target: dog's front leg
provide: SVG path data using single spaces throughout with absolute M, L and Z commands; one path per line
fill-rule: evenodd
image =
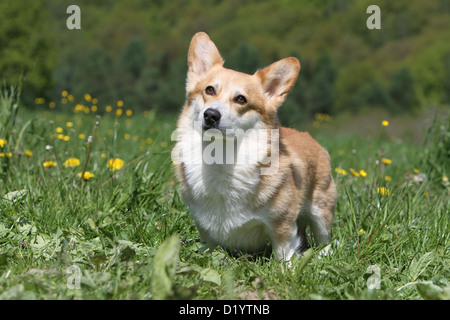
M 206 231 L 197 224 L 196 225 L 199 232 L 201 242 L 205 243 L 205 246 L 201 247 L 199 250 L 200 253 L 205 253 L 203 252 L 209 251 L 210 253 L 219 245 L 212 239 L 211 238 Z
M 288 261 L 292 258 L 293 254 L 297 252 L 299 255 L 299 249 L 302 245 L 301 240 L 297 232 L 297 227 L 295 224 L 287 230 L 281 230 L 281 232 L 274 232 L 271 238 L 272 242 L 273 249 L 275 253 L 277 259 L 280 260 Z

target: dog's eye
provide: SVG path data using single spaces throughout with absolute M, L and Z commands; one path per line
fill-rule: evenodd
M 234 102 L 235 102 L 242 105 L 247 103 L 247 101 L 245 97 L 241 95 L 239 95 L 234 98 Z
M 208 95 L 215 95 L 215 89 L 211 86 L 207 86 L 205 90 L 205 93 Z

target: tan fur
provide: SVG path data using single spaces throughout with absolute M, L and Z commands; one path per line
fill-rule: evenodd
M 252 190 L 242 190 L 247 194 L 244 206 L 257 216 L 262 209 L 268 212 L 263 224 L 254 228 L 263 228 L 268 235 L 280 259 L 289 259 L 291 254 L 288 243 L 293 241 L 293 232 L 298 235 L 301 247 L 299 251 L 305 246 L 305 227 L 311 226 L 316 242 L 321 243 L 329 240 L 336 201 L 336 190 L 331 173 L 328 153 L 307 133 L 280 126 L 277 116 L 277 110 L 293 87 L 300 69 L 300 64 L 296 58 L 287 58 L 276 62 L 252 75 L 241 73 L 223 67 L 223 60 L 214 44 L 205 33 L 198 33 L 193 37 L 188 56 L 187 100 L 179 119 L 178 128 L 185 131 L 192 121 L 193 103 L 199 103 L 206 107 L 219 102 L 228 106 L 227 113 L 239 120 L 250 118 L 255 115 L 265 129 L 279 129 L 279 150 L 269 150 L 269 157 L 271 152 L 279 152 L 279 166 L 276 174 L 260 175 Z M 193 189 L 194 183 L 189 180 L 197 170 L 180 161 L 176 169 L 183 196 L 191 211 L 195 211 L 204 202 L 211 201 L 214 205 L 214 197 L 220 198 L 222 193 L 213 194 L 209 186 L 205 195 L 197 196 L 198 190 Z M 208 231 L 197 215 L 195 220 L 201 237 L 212 246 L 217 244 L 227 246 L 214 239 L 215 235 Z M 218 187 L 226 186 L 234 177 L 233 172 L 228 175 L 218 175 Z M 235 91 L 247 98 L 246 105 L 237 105 L 233 99 Z M 216 94 L 212 96 L 205 94 L 205 87 L 218 84 Z M 237 249 L 241 249 L 238 244 L 230 240 Z M 261 162 L 255 170 L 264 167 Z M 214 171 L 208 175 L 203 178 L 210 178 Z M 223 203 L 230 203 L 225 198 Z M 240 232 L 238 228 L 232 232 Z M 217 206 L 221 205 L 218 199 Z

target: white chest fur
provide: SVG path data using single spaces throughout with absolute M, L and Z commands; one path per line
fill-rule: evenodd
M 253 156 L 262 154 L 257 143 L 240 144 L 242 148 L 235 149 L 236 154 L 230 164 L 230 158 L 222 163 L 215 163 L 209 164 L 205 163 L 205 145 L 200 134 L 194 131 L 189 135 L 185 135 L 178 141 L 178 146 L 181 150 L 181 161 L 184 165 L 184 176 L 192 198 L 188 203 L 191 215 L 198 226 L 207 233 L 208 239 L 227 248 L 238 249 L 259 249 L 264 246 L 267 239 L 266 229 L 268 214 L 268 209 L 264 208 L 253 210 L 251 200 L 257 189 L 260 181 L 260 172 L 257 161 L 251 161 L 249 153 Z M 245 139 L 252 139 L 251 135 Z M 228 158 L 225 153 L 223 159 Z

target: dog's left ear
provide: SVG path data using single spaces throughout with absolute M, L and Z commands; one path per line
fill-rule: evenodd
M 200 78 L 203 75 L 208 71 L 215 65 L 219 65 L 223 66 L 224 61 L 223 61 L 217 48 L 206 33 L 202 32 L 197 32 L 192 39 L 188 54 L 188 64 L 187 87 L 187 91 L 190 91 L 195 85 L 195 84 Z
M 266 98 L 270 106 L 279 107 L 284 101 L 294 85 L 300 70 L 300 62 L 295 57 L 290 57 L 278 61 L 261 70 L 258 70 L 255 74 L 260 80 L 263 87 Z

